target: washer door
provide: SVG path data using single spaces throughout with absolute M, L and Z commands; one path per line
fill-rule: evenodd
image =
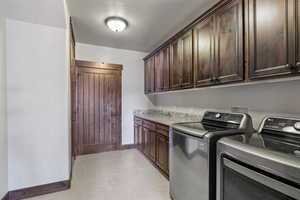
M 209 196 L 209 182 L 208 159 L 208 149 L 206 144 L 203 139 L 181 133 L 174 130 L 171 132 L 170 143 L 170 191 L 171 195 L 174 200 L 208 200 Z

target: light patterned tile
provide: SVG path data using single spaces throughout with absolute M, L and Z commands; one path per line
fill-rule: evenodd
M 125 200 L 170 200 L 169 193 L 169 183 L 166 178 L 161 175 L 141 153 L 136 150 L 128 150 L 124 151 L 116 151 L 83 156 L 79 156 L 75 163 L 73 174 L 72 186 L 70 190 L 65 191 L 42 196 L 33 198 L 30 200 L 116 200 L 120 199 Z

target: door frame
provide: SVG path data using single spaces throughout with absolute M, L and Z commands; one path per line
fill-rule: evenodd
M 75 60 L 75 73 L 71 74 L 71 78 L 75 83 L 75 95 L 71 96 L 72 97 L 76 99 L 71 99 L 72 102 L 75 102 L 71 105 L 72 114 L 71 112 L 72 123 L 76 122 L 75 123 L 75 128 L 73 129 L 71 134 L 72 138 L 72 155 L 76 156 L 80 155 L 78 151 L 78 144 L 77 142 L 78 136 L 77 132 L 78 124 L 77 116 L 78 112 L 78 95 L 77 91 L 78 81 L 78 68 L 85 68 L 109 70 L 113 70 L 120 71 L 121 76 L 120 79 L 121 79 L 120 88 L 121 93 L 120 98 L 121 109 L 120 112 L 120 132 L 118 136 L 119 137 L 119 141 L 117 149 L 112 149 L 115 150 L 119 150 L 123 149 L 122 144 L 122 75 L 123 65 L 117 64 L 113 64 L 101 62 L 96 62 L 79 60 Z

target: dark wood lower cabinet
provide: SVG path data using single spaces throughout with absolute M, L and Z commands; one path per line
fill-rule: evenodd
M 151 131 L 151 130 L 147 133 L 149 133 L 149 157 L 154 163 L 156 160 L 156 133 L 155 131 Z
M 167 175 L 169 172 L 169 138 L 163 135 L 158 134 L 156 138 L 157 139 L 156 144 L 156 163 Z
M 143 128 L 143 153 L 148 157 L 150 157 L 150 136 L 149 129 L 145 128 Z
M 168 176 L 169 172 L 169 142 L 168 131 L 169 127 L 156 123 L 151 122 L 135 117 L 134 129 L 134 133 L 135 143 L 137 145 L 137 149 L 140 151 L 160 169 L 164 174 Z

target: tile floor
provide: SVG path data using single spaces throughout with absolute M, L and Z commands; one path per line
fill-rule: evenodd
M 109 152 L 78 157 L 75 163 L 74 167 L 72 185 L 71 189 L 66 191 L 51 194 L 33 198 L 30 200 L 121 200 L 170 200 L 169 193 L 169 183 L 167 179 L 161 175 L 141 153 L 134 149 L 131 150 Z

